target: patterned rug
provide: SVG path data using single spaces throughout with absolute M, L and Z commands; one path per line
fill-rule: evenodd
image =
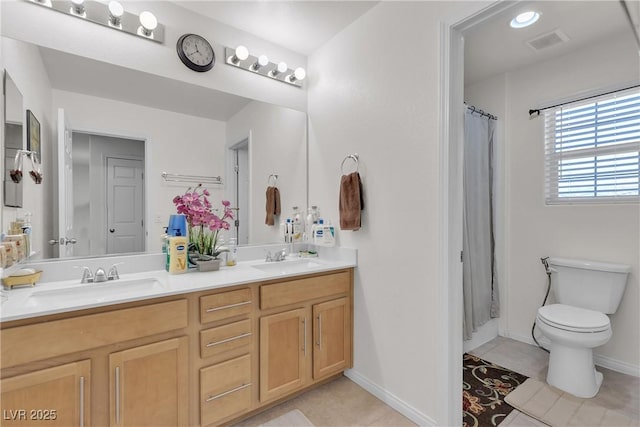
M 480 427 L 497 426 L 514 408 L 504 401 L 504 397 L 525 381 L 527 377 L 481 359 L 473 355 L 465 353 L 463 359 L 463 426 L 468 427 Z

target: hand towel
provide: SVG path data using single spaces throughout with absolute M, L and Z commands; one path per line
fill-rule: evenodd
M 278 188 L 273 186 L 268 186 L 266 192 L 266 215 L 265 224 L 271 226 L 275 225 L 275 216 L 280 215 L 281 211 L 280 196 Z
M 358 172 L 355 172 L 341 177 L 339 202 L 340 228 L 343 230 L 356 230 L 360 229 L 361 223 L 361 212 L 364 207 L 363 193 L 361 180 Z

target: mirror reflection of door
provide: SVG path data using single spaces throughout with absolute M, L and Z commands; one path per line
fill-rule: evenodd
M 238 209 L 234 211 L 235 219 L 235 234 L 238 244 L 243 245 L 249 243 L 249 231 L 248 227 L 249 221 L 249 159 L 249 147 L 248 138 L 231 147 L 234 166 L 233 182 L 232 183 L 234 200 L 232 200 L 232 206 Z
M 53 237 L 50 243 L 54 244 L 58 251 L 57 255 L 61 258 L 74 256 L 76 239 L 74 230 L 73 211 L 73 134 L 69 119 L 65 112 L 61 107 L 58 111 L 58 235 Z M 57 251 L 54 248 L 54 256 Z
M 144 217 L 145 205 L 143 172 L 145 167 L 144 141 L 80 132 L 73 132 L 73 160 L 74 228 L 77 242 L 75 246 L 75 255 L 82 256 L 145 251 L 145 230 Z
M 107 254 L 138 252 L 144 250 L 143 235 L 143 164 L 142 160 L 107 157 Z
M 15 166 L 15 158 L 18 150 L 24 150 L 23 135 L 23 119 L 24 113 L 22 96 L 9 74 L 5 70 L 4 77 L 4 136 L 5 140 L 4 155 L 4 205 L 10 207 L 22 207 L 23 194 L 23 186 L 22 182 L 16 183 L 11 179 L 10 172 Z

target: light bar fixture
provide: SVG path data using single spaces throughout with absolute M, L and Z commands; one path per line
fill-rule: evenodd
M 97 1 L 87 0 L 54 1 L 48 0 L 26 0 L 29 2 L 68 15 L 121 31 L 160 43 L 164 43 L 164 27 L 151 12 L 146 11 L 142 12 L 139 16 L 125 11 L 121 3 L 116 0 L 105 3 Z
M 285 62 L 270 62 L 269 58 L 265 55 L 253 56 L 245 46 L 240 45 L 234 49 L 234 48 L 225 47 L 225 52 L 226 64 L 256 74 L 298 87 L 302 87 L 302 81 L 306 76 L 305 68 L 299 67 L 294 70 L 290 69 Z

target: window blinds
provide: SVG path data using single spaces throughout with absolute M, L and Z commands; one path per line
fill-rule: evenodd
M 556 107 L 545 110 L 545 196 L 547 204 L 595 202 L 639 201 L 640 144 L 640 89 L 633 88 Z

